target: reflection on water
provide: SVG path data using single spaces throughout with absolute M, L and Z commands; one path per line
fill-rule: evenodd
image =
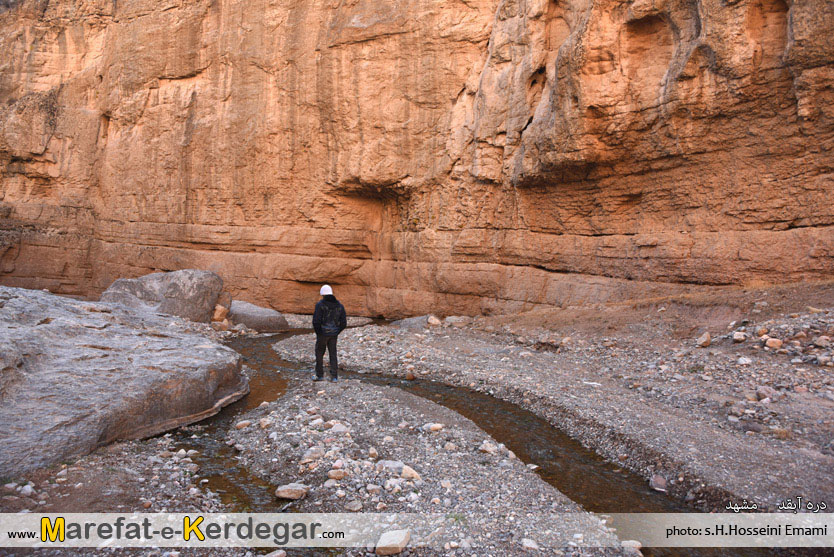
M 234 339 L 227 344 L 243 356 L 245 364 L 249 369 L 250 392 L 246 397 L 224 408 L 216 415 L 202 422 L 203 430 L 192 436 L 192 432 L 185 430 L 178 432 L 179 446 L 187 450 L 194 449 L 201 454 L 193 459 L 200 467 L 201 478 L 208 480 L 206 487 L 219 494 L 222 502 L 237 512 L 279 512 L 286 505 L 274 497 L 275 486 L 251 474 L 237 461 L 235 449 L 226 444 L 226 433 L 232 425 L 236 416 L 255 408 L 265 401 L 273 401 L 287 392 L 288 379 L 285 373 L 298 369 L 297 364 L 279 358 L 271 346 L 274 342 L 298 334 L 305 334 L 308 330 L 299 330 L 263 337 L 252 338 L 244 337 Z

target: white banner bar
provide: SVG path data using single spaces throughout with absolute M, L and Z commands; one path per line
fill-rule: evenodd
M 0 547 L 361 547 L 373 549 L 381 545 L 442 548 L 468 538 L 474 548 L 486 533 L 475 527 L 486 519 L 511 538 L 532 540 L 540 547 L 619 547 L 626 539 L 632 547 L 636 541 L 644 547 L 834 547 L 834 513 L 788 513 L 656 513 L 606 514 L 571 513 L 540 515 L 524 515 L 502 520 L 494 515 L 433 514 L 357 513 L 312 514 L 290 513 L 248 513 L 210 514 L 188 513 L 83 514 L 79 513 L 49 514 L 0 514 Z

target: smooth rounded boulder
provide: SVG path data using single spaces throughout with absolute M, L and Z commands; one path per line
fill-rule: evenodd
M 248 328 L 264 333 L 276 332 L 280 332 L 289 328 L 288 322 L 282 314 L 275 310 L 258 306 L 244 301 L 232 300 L 231 307 L 228 316 L 229 321 L 236 325 L 242 324 Z
M 178 316 L 197 322 L 210 323 L 219 296 L 223 287 L 223 281 L 218 275 L 210 271 L 188 269 L 170 272 L 155 273 L 132 279 L 118 279 L 101 295 L 101 302 L 118 303 L 131 308 L 148 309 L 161 313 Z

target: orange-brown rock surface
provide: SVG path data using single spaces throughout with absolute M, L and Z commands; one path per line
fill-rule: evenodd
M 834 4 L 823 0 L 461 0 L 309 0 L 119 0 L 25 0 L 0 3 L 0 80 L 0 283 L 94 296 L 118 278 L 180 268 L 202 268 L 218 272 L 237 298 L 289 311 L 310 310 L 320 283 L 329 282 L 353 313 L 396 315 L 428 312 L 470 313 L 632 298 L 687 285 L 798 281 L 831 277 L 834 266 Z

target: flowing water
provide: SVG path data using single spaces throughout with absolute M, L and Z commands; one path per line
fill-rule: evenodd
M 596 513 L 639 512 L 691 512 L 682 503 L 649 489 L 642 478 L 603 459 L 538 416 L 520 407 L 479 392 L 431 381 L 409 381 L 372 374 L 348 373 L 342 375 L 375 384 L 397 387 L 451 409 L 470 419 L 499 442 L 503 443 L 526 464 L 535 464 L 539 476 L 587 510 Z M 241 354 L 250 370 L 250 394 L 202 423 L 205 427 L 195 434 L 187 430 L 177 433 L 179 446 L 200 451 L 200 456 L 195 458 L 210 489 L 220 494 L 221 500 L 239 512 L 276 512 L 286 509 L 273 495 L 275 487 L 252 475 L 237 462 L 234 449 L 225 444 L 225 434 L 238 414 L 255 408 L 263 402 L 276 400 L 301 381 L 309 381 L 309 370 L 299 364 L 281 359 L 270 346 L 277 341 L 297 334 L 307 334 L 309 330 L 295 330 L 267 337 L 240 337 L 229 342 L 229 346 Z M 661 556 L 670 555 L 702 556 L 713 555 L 768 555 L 772 553 L 738 548 L 730 551 L 704 549 L 644 550 L 647 555 Z

